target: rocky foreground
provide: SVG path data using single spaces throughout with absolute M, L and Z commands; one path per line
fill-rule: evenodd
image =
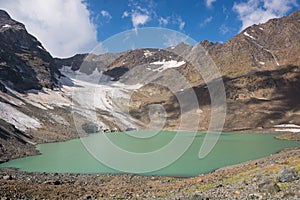
M 0 196 L 4 199 L 300 199 L 300 182 L 299 178 L 300 164 L 300 147 L 293 149 L 288 149 L 268 157 L 243 163 L 233 166 L 223 168 L 210 173 L 190 178 L 161 177 L 153 176 L 123 175 L 73 174 L 32 173 L 22 172 L 13 169 L 0 169 Z

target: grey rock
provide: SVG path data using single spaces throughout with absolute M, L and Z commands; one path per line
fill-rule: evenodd
M 254 193 L 252 193 L 248 195 L 249 199 L 262 199 L 262 195 Z
M 125 131 L 136 131 L 137 129 L 133 127 L 129 127 L 128 129 L 127 127 Z
M 193 200 L 209 200 L 209 198 L 208 197 L 204 197 L 203 195 L 196 193 L 194 194 L 188 199 Z
M 267 193 L 274 194 L 280 191 L 280 189 L 278 185 L 273 181 L 269 180 L 266 181 L 259 184 L 258 185 L 259 191 L 263 193 Z
M 280 182 L 289 182 L 300 179 L 298 174 L 295 170 L 296 169 L 285 167 L 283 167 L 279 169 L 278 175 L 277 177 Z
M 99 131 L 99 129 L 97 125 L 91 122 L 86 122 L 88 123 L 85 123 L 81 126 L 83 130 L 87 133 L 95 133 Z

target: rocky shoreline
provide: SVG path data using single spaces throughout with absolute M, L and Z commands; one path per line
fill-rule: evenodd
M 111 174 L 70 174 L 48 173 L 22 172 L 15 169 L 0 169 L 0 196 L 4 199 L 110 199 L 296 199 L 300 198 L 300 182 L 299 178 L 300 166 L 300 147 L 297 148 L 284 150 L 268 157 L 242 163 L 232 166 L 225 167 L 214 171 L 210 173 L 188 178 L 182 178 L 155 176 L 143 176 L 128 174 L 113 175 Z M 280 182 L 278 179 L 278 173 L 284 166 L 293 169 L 297 174 L 298 178 L 287 182 Z

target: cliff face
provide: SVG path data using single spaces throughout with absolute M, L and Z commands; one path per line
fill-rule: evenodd
M 0 80 L 11 83 L 16 90 L 21 91 L 32 89 L 40 89 L 43 87 L 53 88 L 55 81 L 55 74 L 59 74 L 59 71 L 53 66 L 53 59 L 50 54 L 46 51 L 38 40 L 27 32 L 24 25 L 10 18 L 10 16 L 4 11 L 0 10 L 0 76 Z

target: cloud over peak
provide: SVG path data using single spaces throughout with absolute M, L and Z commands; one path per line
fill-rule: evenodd
M 269 20 L 269 19 L 281 17 L 284 15 L 294 7 L 298 6 L 297 4 L 297 0 L 247 0 L 246 2 L 234 3 L 233 9 L 238 15 L 239 20 L 242 21 L 242 26 L 241 30 L 242 30 L 254 24 L 263 23 Z
M 28 31 L 39 39 L 47 50 L 54 56 L 59 57 L 66 57 L 71 56 L 77 53 L 89 52 L 97 43 L 97 35 L 96 26 L 90 21 L 90 13 L 85 4 L 80 0 L 53 0 L 49 1 L 29 0 L 24 1 L 22 0 L 6 1 L 0 0 L 0 6 L 7 11 L 15 19 L 25 24 Z

